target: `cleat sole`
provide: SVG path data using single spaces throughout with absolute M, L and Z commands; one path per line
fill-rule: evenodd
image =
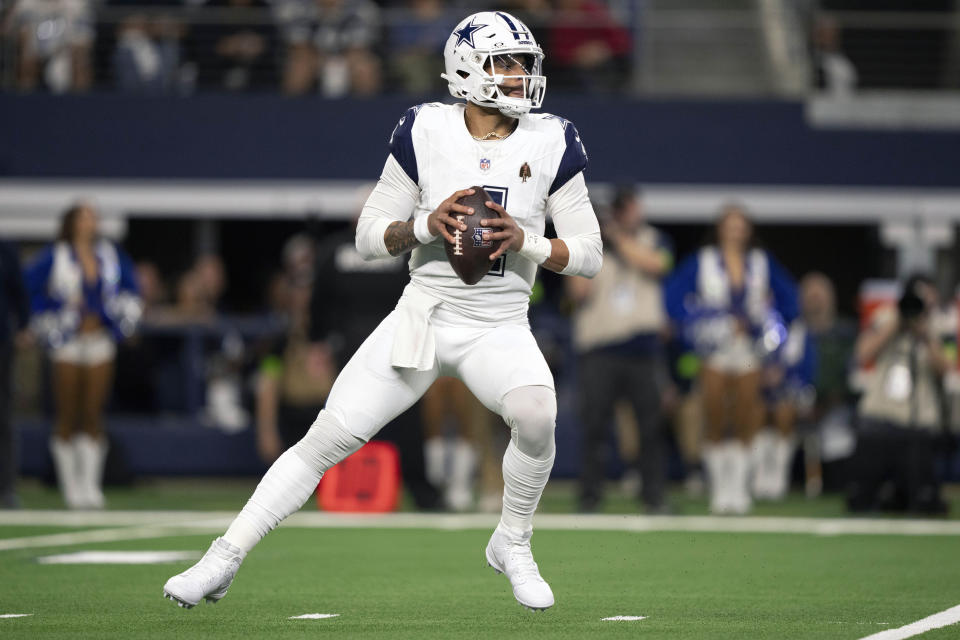
M 183 601 L 168 593 L 164 591 L 164 597 L 176 603 L 179 607 L 187 609 L 191 609 L 194 605 Z

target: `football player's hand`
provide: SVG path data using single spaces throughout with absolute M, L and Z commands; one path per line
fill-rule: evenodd
M 465 231 L 468 226 L 456 219 L 455 214 L 459 213 L 468 215 L 473 213 L 473 209 L 456 203 L 458 199 L 464 196 L 474 194 L 474 189 L 464 189 L 456 192 L 440 204 L 428 217 L 428 230 L 433 235 L 442 235 L 447 242 L 454 244 L 455 240 L 451 233 L 456 230 Z
M 501 244 L 490 256 L 491 261 L 496 260 L 508 250 L 516 252 L 523 246 L 524 238 L 524 231 L 499 203 L 492 201 L 487 201 L 485 206 L 496 211 L 500 214 L 501 218 L 485 219 L 481 220 L 481 226 L 498 228 L 500 230 L 490 233 L 484 234 L 487 239 Z

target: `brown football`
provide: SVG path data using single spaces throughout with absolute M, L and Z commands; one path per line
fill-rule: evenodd
M 464 231 L 456 230 L 452 232 L 455 242 L 444 241 L 447 258 L 455 272 L 466 285 L 475 285 L 491 270 L 492 262 L 489 257 L 495 250 L 498 243 L 484 238 L 484 231 L 495 232 L 499 228 L 491 227 L 484 228 L 480 224 L 480 220 L 501 217 L 498 212 L 487 207 L 485 202 L 493 200 L 482 187 L 473 186 L 474 193 L 460 198 L 456 203 L 474 208 L 474 213 L 470 215 L 458 213 L 451 213 L 454 217 L 465 223 L 468 228 Z

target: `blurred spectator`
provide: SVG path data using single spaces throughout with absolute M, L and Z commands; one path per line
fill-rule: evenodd
M 286 242 L 283 253 L 284 263 L 285 308 L 289 321 L 287 334 L 261 363 L 256 390 L 256 419 L 258 452 L 265 462 L 271 463 L 284 451 L 302 438 L 322 408 L 337 373 L 337 369 L 329 348 L 323 343 L 311 343 L 309 339 L 311 289 L 313 282 L 314 254 L 311 240 L 305 236 L 297 235 Z
M 221 21 L 214 24 L 197 26 L 193 30 L 193 35 L 197 42 L 200 58 L 203 62 L 199 68 L 199 83 L 202 88 L 236 91 L 272 89 L 277 86 L 276 29 L 274 25 L 252 19 L 248 21 Z M 247 15 L 254 16 L 253 11 L 267 12 L 268 6 L 266 0 L 213 0 L 207 6 L 232 10 L 238 16 Z
M 650 511 L 660 511 L 664 506 L 666 452 L 661 427 L 661 395 L 665 376 L 663 334 L 666 328 L 661 279 L 672 267 L 672 249 L 666 236 L 646 223 L 641 203 L 633 187 L 621 189 L 614 199 L 611 215 L 602 223 L 606 247 L 603 269 L 593 280 L 578 277 L 567 279 L 568 290 L 577 307 L 574 317 L 574 342 L 579 355 L 580 410 L 583 429 L 580 510 L 596 511 L 602 497 L 606 463 L 605 449 L 617 400 L 631 402 L 640 437 L 639 471 L 642 479 L 642 501 Z
M 50 444 L 57 475 L 67 506 L 71 508 L 104 508 L 104 499 L 101 488 L 102 471 L 107 451 L 107 442 L 102 423 L 102 413 L 110 392 L 117 342 L 132 335 L 142 314 L 133 265 L 128 256 L 112 242 L 99 237 L 97 213 L 91 205 L 82 203 L 71 207 L 63 215 L 57 241 L 42 252 L 27 271 L 26 280 L 30 294 L 34 329 L 48 345 L 53 366 L 53 387 L 56 409 L 54 430 Z
M 378 92 L 381 87 L 381 63 L 374 50 L 380 39 L 379 8 L 369 0 L 278 0 L 275 11 L 286 49 L 283 88 L 286 93 L 296 95 L 309 92 L 317 85 L 321 94 L 327 97 L 338 97 L 346 95 L 370 95 Z
M 183 26 L 167 17 L 149 17 L 143 14 L 132 14 L 123 19 L 117 27 L 117 44 L 113 56 L 113 64 L 118 86 L 122 91 L 155 94 L 166 93 L 176 90 L 179 79 L 180 53 L 180 41 L 183 35 Z
M 701 496 L 705 487 L 701 453 L 704 428 L 703 400 L 697 382 L 701 363 L 694 347 L 685 340 L 683 335 L 673 332 L 667 345 L 667 358 L 669 365 L 670 384 L 664 396 L 664 404 L 665 410 L 671 421 L 678 450 L 684 466 L 684 483 L 686 492 L 693 497 Z
M 834 287 L 830 279 L 822 273 L 815 272 L 805 275 L 800 284 L 800 301 L 802 318 L 813 341 L 814 359 L 813 381 L 815 398 L 813 418 L 816 423 L 816 433 L 805 443 L 806 491 L 809 496 L 819 495 L 825 485 L 824 470 L 830 468 L 832 463 L 847 457 L 851 453 L 855 436 L 853 432 L 853 396 L 849 382 L 857 333 L 856 323 L 850 318 L 838 317 Z M 826 482 L 833 482 L 834 478 L 827 478 Z
M 169 324 L 204 322 L 211 321 L 217 315 L 222 297 L 226 287 L 226 274 L 222 259 L 215 254 L 206 254 L 197 258 L 188 270 L 182 273 L 176 280 L 175 295 L 172 307 L 154 307 L 151 311 L 151 321 Z
M 17 441 L 11 423 L 12 396 L 13 384 L 12 374 L 14 347 L 26 347 L 31 341 L 31 335 L 27 327 L 29 319 L 29 305 L 16 248 L 0 239 L 0 509 L 11 509 L 20 507 L 16 491 L 16 480 L 18 469 Z
M 404 257 L 371 261 L 365 261 L 355 247 L 355 225 L 343 230 L 325 235 L 317 250 L 317 265 L 311 301 L 310 322 L 310 339 L 321 348 L 328 349 L 337 368 L 342 368 L 366 339 L 394 307 L 397 298 L 410 278 Z M 424 447 L 420 407 L 418 403 L 391 421 L 375 438 L 393 441 L 401 452 L 401 470 L 404 482 L 418 508 L 436 509 L 441 497 L 425 477 Z
M 936 292 L 931 279 L 919 274 L 908 279 L 896 307 L 877 311 L 869 327 L 860 334 L 856 346 L 856 356 L 859 364 L 873 363 L 873 369 L 858 407 L 859 433 L 847 501 L 850 510 L 902 510 L 918 513 L 944 513 L 947 508 L 940 495 L 940 482 L 935 471 L 936 458 L 944 429 L 941 400 L 941 379 L 951 364 L 931 326 L 931 315 L 936 306 Z
M 172 359 L 177 367 L 176 353 L 155 336 L 146 335 L 141 331 L 118 346 L 115 364 L 115 380 L 113 384 L 114 396 L 110 406 L 112 412 L 151 413 L 159 408 L 157 401 L 157 388 L 162 386 L 163 364 L 164 359 Z M 141 298 L 144 325 L 156 324 L 158 317 L 162 318 L 167 301 L 167 292 L 156 263 L 148 261 L 138 261 L 135 266 L 135 274 Z M 182 380 L 182 370 L 169 373 L 168 380 Z
M 856 89 L 858 81 L 857 71 L 852 62 L 841 49 L 841 30 L 835 19 L 825 16 L 820 16 L 815 21 L 813 34 L 814 57 L 816 80 L 816 87 L 836 96 L 849 96 Z
M 181 274 L 177 281 L 175 301 L 168 320 L 176 322 L 186 322 L 209 321 L 213 316 L 216 310 L 209 306 L 203 293 L 203 289 L 199 274 L 192 268 Z
M 140 292 L 144 311 L 144 318 L 149 317 L 152 311 L 168 303 L 168 293 L 164 281 L 156 264 L 146 260 L 135 263 L 136 277 Z
M 401 90 L 414 94 L 424 94 L 441 88 L 442 52 L 450 30 L 450 20 L 440 0 L 408 0 L 404 9 L 390 26 L 389 39 L 391 48 L 390 63 L 390 73 Z
M 281 256 L 283 268 L 270 284 L 269 294 L 269 306 L 273 311 L 282 315 L 289 315 L 295 311 L 296 303 L 295 296 L 303 289 L 310 291 L 314 283 L 316 263 L 316 248 L 314 240 L 308 235 L 298 233 L 289 238 L 284 244 Z
M 192 269 L 196 278 L 199 300 L 212 313 L 219 311 L 221 303 L 227 284 L 226 272 L 223 260 L 219 255 L 208 253 L 197 258 Z
M 548 61 L 551 84 L 558 87 L 596 92 L 614 91 L 622 87 L 628 75 L 631 46 L 630 34 L 625 28 L 617 23 L 606 4 L 595 0 L 557 0 L 556 5 L 557 12 L 550 27 L 549 40 L 550 44 Z
M 815 365 L 815 356 L 812 338 L 802 319 L 797 319 L 790 324 L 783 345 L 772 353 L 765 362 L 762 386 L 766 424 L 755 437 L 752 449 L 752 493 L 756 499 L 782 500 L 789 490 L 792 463 L 797 445 L 797 420 L 810 416 L 813 404 L 813 377 Z
M 748 486 L 749 471 L 749 452 L 761 421 L 760 383 L 763 360 L 782 346 L 787 334 L 786 327 L 797 315 L 796 289 L 791 277 L 766 251 L 753 247 L 753 227 L 742 207 L 731 203 L 723 208 L 715 228 L 716 241 L 683 261 L 668 281 L 666 288 L 666 303 L 670 314 L 687 341 L 694 345 L 702 361 L 699 383 L 704 403 L 706 434 L 703 457 L 709 477 L 711 510 L 716 513 L 745 513 L 752 507 Z
M 242 335 L 238 331 L 231 330 L 224 333 L 215 351 L 207 355 L 206 370 L 206 390 L 204 416 L 208 423 L 227 432 L 240 431 L 248 426 L 250 417 L 242 401 L 242 377 L 246 348 Z M 206 253 L 197 258 L 186 279 L 185 294 L 192 297 L 184 300 L 195 315 L 195 320 L 208 321 L 215 319 L 221 312 L 220 306 L 227 283 L 224 262 L 218 254 Z
M 41 81 L 53 93 L 89 90 L 93 82 L 91 52 L 95 34 L 90 0 L 16 0 L 5 21 L 4 29 L 17 44 L 17 89 L 24 91 L 34 90 Z

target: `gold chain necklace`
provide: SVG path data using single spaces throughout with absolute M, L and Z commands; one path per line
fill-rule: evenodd
M 491 131 L 483 136 L 475 136 L 471 134 L 471 137 L 478 141 L 484 141 L 488 139 L 498 139 L 500 140 L 505 139 L 511 135 L 512 131 L 505 135 L 501 135 L 495 131 Z

